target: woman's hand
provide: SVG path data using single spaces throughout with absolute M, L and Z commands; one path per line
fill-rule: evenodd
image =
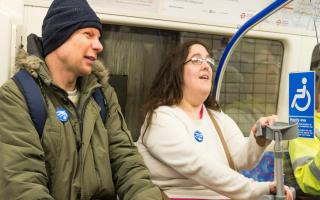
M 288 186 L 284 186 L 284 193 L 286 196 L 286 200 L 293 200 L 293 196 L 292 192 Z M 276 195 L 276 182 L 271 182 L 269 186 L 270 194 Z
M 278 119 L 277 115 L 273 115 L 266 117 L 262 117 L 255 123 L 251 129 L 251 131 L 254 135 L 256 139 L 257 144 L 260 146 L 265 146 L 267 142 L 267 139 L 264 137 L 256 137 L 257 127 L 256 127 L 258 123 L 260 124 L 262 128 L 267 127 L 265 126 L 271 125 Z

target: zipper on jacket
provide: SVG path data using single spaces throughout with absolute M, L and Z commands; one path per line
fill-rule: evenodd
M 80 150 L 82 145 L 82 124 L 83 124 L 79 113 L 76 106 L 74 104 L 68 97 L 67 93 L 62 89 L 53 84 L 52 83 L 53 88 L 60 91 L 62 93 L 62 97 L 60 97 L 64 103 L 65 104 L 71 104 L 71 105 L 73 108 L 76 114 L 78 120 L 80 131 L 80 141 L 77 140 L 77 136 L 76 139 L 76 144 L 77 152 L 79 153 Z M 75 129 L 74 131 L 76 131 Z M 72 127 L 72 124 L 71 125 Z M 74 130 L 74 127 L 73 128 Z
M 80 130 L 81 140 L 82 142 L 83 128 L 83 121 L 81 120 L 84 116 L 84 112 L 87 105 L 89 101 L 91 96 L 88 96 L 90 97 L 86 99 L 83 105 L 81 112 L 79 121 L 80 125 Z
M 98 88 L 98 87 L 94 88 L 93 88 L 90 93 L 90 94 L 83 104 L 83 106 L 81 110 L 80 119 L 79 118 L 80 128 L 81 137 L 82 139 L 83 129 L 83 121 L 81 120 L 84 116 L 84 112 L 87 105 L 88 104 L 91 97 L 93 98 L 92 95 L 94 90 Z
M 84 117 L 84 112 L 86 107 L 89 102 L 89 101 L 92 96 L 92 92 L 90 92 L 90 94 L 85 100 L 81 109 L 81 112 L 79 118 L 80 134 L 81 140 L 81 144 L 82 146 L 82 142 L 83 128 L 83 122 L 82 117 Z M 82 180 L 83 178 L 82 173 L 83 159 L 80 153 L 79 157 L 80 161 L 80 171 L 81 171 L 79 175 L 80 175 L 80 185 L 82 185 L 83 180 Z M 80 194 L 80 196 L 79 200 L 80 200 L 81 196 L 81 192 Z M 80 148 L 79 151 L 81 148 L 80 146 Z M 93 91 L 92 89 L 91 91 Z
M 81 117 L 77 109 L 77 108 L 71 100 L 67 97 L 66 97 L 68 102 L 71 103 L 72 106 L 75 111 L 78 121 L 79 125 L 80 133 L 80 141 L 76 140 L 77 152 L 79 153 L 80 150 L 82 145 L 82 137 L 83 125 Z

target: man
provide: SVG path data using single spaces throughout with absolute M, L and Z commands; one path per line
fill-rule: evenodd
M 294 173 L 295 178 L 300 188 L 304 193 L 312 195 L 320 196 L 320 136 L 320 113 L 317 112 L 315 115 L 315 137 L 312 139 L 302 138 L 298 138 L 293 140 L 289 142 L 289 152 Z
M 64 200 L 87 199 L 118 199 L 133 200 L 162 199 L 161 191 L 150 182 L 148 172 L 132 140 L 122 115 L 114 90 L 107 82 L 107 72 L 104 67 L 96 63 L 97 55 L 103 48 L 99 40 L 102 30 L 101 22 L 85 0 L 54 0 L 49 9 L 43 23 L 42 30 L 43 44 L 39 43 L 39 38 L 33 38 L 39 49 L 33 49 L 41 58 L 28 55 L 24 52 L 20 52 L 17 62 L 18 67 L 27 70 L 34 78 L 41 89 L 47 112 L 47 117 L 41 138 L 38 134 L 29 112 L 26 101 L 21 91 L 13 80 L 7 81 L 0 89 L 0 199 L 53 199 Z M 102 88 L 108 107 L 108 115 L 105 125 L 99 114 L 100 108 L 92 96 L 95 90 Z
M 297 189 L 299 197 L 299 190 L 303 190 L 301 196 L 305 196 L 309 195 L 320 196 L 320 116 L 318 99 L 319 91 L 319 84 L 318 86 L 319 78 L 317 71 L 315 86 L 316 90 L 316 106 L 317 110 L 315 112 L 315 135 L 313 139 L 303 138 L 297 138 L 289 142 L 289 153 L 293 170 L 294 175 L 297 182 L 299 186 Z M 312 197 L 309 199 L 313 199 L 316 197 Z

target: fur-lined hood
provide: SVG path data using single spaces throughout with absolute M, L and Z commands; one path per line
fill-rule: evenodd
M 20 69 L 24 69 L 28 71 L 33 77 L 37 78 L 39 77 L 47 84 L 51 83 L 52 81 L 48 68 L 44 61 L 38 57 L 33 55 L 29 55 L 24 49 L 20 49 L 16 58 L 16 71 L 19 71 Z M 109 78 L 109 72 L 102 63 L 101 61 L 96 61 L 93 65 L 92 73 L 91 74 L 95 76 L 100 84 L 104 85 L 108 80 Z

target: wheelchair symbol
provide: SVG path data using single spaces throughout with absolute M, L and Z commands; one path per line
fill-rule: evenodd
M 294 96 L 293 100 L 291 104 L 291 108 L 295 107 L 297 110 L 302 112 L 303 111 L 307 110 L 309 108 L 311 101 L 311 97 L 309 92 L 306 88 L 307 78 L 305 77 L 303 77 L 302 80 L 303 87 L 299 89 L 296 90 L 296 94 Z M 306 105 L 302 107 L 299 106 L 297 102 L 298 99 L 304 99 L 306 97 L 308 98 L 307 101 Z

